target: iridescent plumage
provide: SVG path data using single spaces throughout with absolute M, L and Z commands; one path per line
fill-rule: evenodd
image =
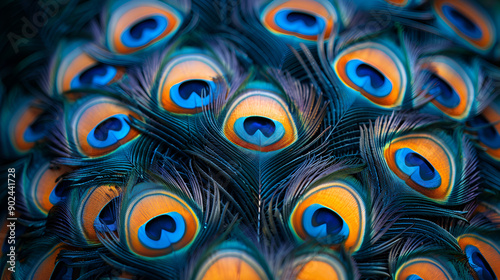
M 9 1 L 1 7 L 10 22 L 2 31 L 10 44 L 2 45 L 0 134 L 3 178 L 15 175 L 15 187 L 4 180 L 0 196 L 11 204 L 15 196 L 15 209 L 1 208 L 2 279 L 404 279 L 500 279 L 500 52 L 500 3 L 484 0 L 215 0 L 77 0 L 72 1 Z M 13 232 L 7 225 L 14 216 L 16 228 Z M 27 8 L 36 2 L 41 10 Z M 47 17 L 40 23 L 41 12 Z

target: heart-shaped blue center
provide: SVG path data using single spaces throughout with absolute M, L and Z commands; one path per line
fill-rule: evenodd
M 431 74 L 428 81 L 424 86 L 424 90 L 427 89 L 429 94 L 435 96 L 435 98 L 439 103 L 448 108 L 453 108 L 457 107 L 460 103 L 460 97 L 453 89 L 449 84 L 439 77 L 434 74 Z
M 312 219 L 312 225 L 316 227 L 324 224 L 327 228 L 327 234 L 335 234 L 341 231 L 342 230 L 343 222 L 342 218 L 335 212 L 328 208 L 318 208 L 314 213 Z
M 423 157 L 420 155 L 416 153 L 408 153 L 405 158 L 405 161 L 406 165 L 410 167 L 415 166 L 419 167 L 419 174 L 422 179 L 427 181 L 433 179 L 435 176 L 436 171 L 432 165 Z
M 192 79 L 194 80 L 188 80 L 180 84 L 179 89 L 179 94 L 183 99 L 187 100 L 192 94 L 196 94 L 201 97 L 203 92 L 204 92 L 205 96 L 210 94 L 210 87 L 208 83 L 206 81 L 202 80 Z
M 450 5 L 443 5 L 442 10 L 445 17 L 458 29 L 465 35 L 473 39 L 480 39 L 483 35 L 482 30 L 472 21 L 466 16 L 462 13 Z
M 104 120 L 100 123 L 88 134 L 87 139 L 88 143 L 93 147 L 98 148 L 103 148 L 108 147 L 116 143 L 127 136 L 131 129 L 130 125 L 126 122 L 128 121 L 129 117 L 123 114 L 118 114 L 108 118 Z
M 339 243 L 345 240 L 349 234 L 349 228 L 340 215 L 331 209 L 320 204 L 312 204 L 304 211 L 302 219 L 302 224 L 305 231 L 309 236 L 316 238 L 321 238 L 329 236 L 335 238 L 330 240 L 335 243 Z
M 409 275 L 406 279 L 407 280 L 424 280 L 424 279 L 420 277 L 421 276 L 414 274 Z
M 234 130 L 236 134 L 243 140 L 249 143 L 263 147 L 266 146 L 271 145 L 281 140 L 284 136 L 286 132 L 284 126 L 279 122 L 266 117 L 258 116 L 250 116 L 246 117 L 241 117 L 236 120 L 234 124 Z
M 346 65 L 346 74 L 348 77 L 354 84 L 362 89 L 367 93 L 373 96 L 378 97 L 384 97 L 390 94 L 393 87 L 391 81 L 384 76 L 379 70 L 361 60 L 357 59 L 353 59 L 348 61 Z
M 66 198 L 68 194 L 70 182 L 63 180 L 58 182 L 52 191 L 49 196 L 49 201 L 53 204 L 55 204 L 62 200 Z
M 486 260 L 477 247 L 470 245 L 466 245 L 465 252 L 468 259 L 469 263 L 472 268 L 478 275 L 479 279 L 484 280 L 498 280 L 493 270 L 490 265 Z
M 243 123 L 245 130 L 249 135 L 254 135 L 258 129 L 259 130 L 260 130 L 264 136 L 269 137 L 271 137 L 275 131 L 276 128 L 274 123 L 271 119 L 263 117 L 257 116 L 253 116 L 246 118 Z
M 49 122 L 42 117 L 39 117 L 26 129 L 23 135 L 24 140 L 27 142 L 35 142 L 45 137 L 45 135 L 47 128 L 47 123 Z
M 98 216 L 99 220 L 100 223 L 105 226 L 111 231 L 115 231 L 117 228 L 117 210 L 118 198 L 114 198 L 111 200 L 103 207 Z
M 292 23 L 298 21 L 302 21 L 306 26 L 311 27 L 315 25 L 316 23 L 316 17 L 306 13 L 296 11 L 292 11 L 286 16 L 287 20 Z
M 325 26 L 325 21 L 321 18 L 305 12 L 301 11 L 287 9 L 283 9 L 276 13 L 275 18 L 275 23 L 281 28 L 290 32 L 295 32 L 303 35 L 312 36 L 320 34 L 324 30 Z
M 134 24 L 130 29 L 130 34 L 132 38 L 136 39 L 140 39 L 145 31 L 148 30 L 154 30 L 158 27 L 158 23 L 156 19 L 154 18 L 147 18 Z
M 216 86 L 214 82 L 210 80 L 193 79 L 180 82 L 174 85 L 170 89 L 170 97 L 174 103 L 183 108 L 190 109 L 206 106 L 215 98 L 214 93 L 216 93 Z
M 132 25 L 122 33 L 121 38 L 124 45 L 131 48 L 144 46 L 154 40 L 164 32 L 168 25 L 168 21 L 166 17 L 162 15 L 158 14 L 159 15 L 153 15 L 138 21 Z
M 360 64 L 356 69 L 356 74 L 360 77 L 369 77 L 370 79 L 371 86 L 375 89 L 377 89 L 383 86 L 386 79 L 385 76 L 376 69 L 373 67 L 367 64 Z
M 108 133 L 113 130 L 115 131 L 119 131 L 121 130 L 123 125 L 121 120 L 115 117 L 112 117 L 107 119 L 102 122 L 97 126 L 96 127 L 94 133 L 94 137 L 98 140 L 103 141 L 107 139 L 108 137 Z
M 419 154 L 408 148 L 403 148 L 396 151 L 395 156 L 395 160 L 398 167 L 403 173 L 410 177 L 411 180 L 420 186 L 425 188 L 432 189 L 439 187 L 441 184 L 441 176 L 429 161 L 424 157 Z
M 176 224 L 174 220 L 171 216 L 167 215 L 161 215 L 149 221 L 146 225 L 146 233 L 149 238 L 156 241 L 160 239 L 162 230 L 164 230 L 170 232 L 175 232 L 176 228 Z
M 97 64 L 87 69 L 74 78 L 71 82 L 71 88 L 78 88 L 95 85 L 96 86 L 100 86 L 108 84 L 115 77 L 117 73 L 117 69 L 113 66 L 101 63 L 97 63 Z
M 171 212 L 169 213 L 163 214 L 152 218 L 140 227 L 138 233 L 138 237 L 141 243 L 150 248 L 155 249 L 165 249 L 180 241 L 186 232 L 186 223 L 182 215 L 176 212 Z

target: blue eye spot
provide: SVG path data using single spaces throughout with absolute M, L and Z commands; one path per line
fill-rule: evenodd
M 243 123 L 246 132 L 250 135 L 254 135 L 257 131 L 257 130 L 261 131 L 264 136 L 267 137 L 271 137 L 275 131 L 276 127 L 274 123 L 271 119 L 260 117 L 253 116 L 245 119 Z
M 170 247 L 173 244 L 181 240 L 186 232 L 186 224 L 182 215 L 176 212 L 171 212 L 171 213 L 160 215 L 153 218 L 140 227 L 138 233 L 139 240 L 146 246 L 153 249 L 162 249 Z
M 79 88 L 86 87 L 94 85 L 95 86 L 102 86 L 108 84 L 115 77 L 118 72 L 116 68 L 110 65 L 103 64 L 99 63 L 94 66 L 87 69 L 72 79 L 71 84 L 71 88 Z
M 273 144 L 282 139 L 285 134 L 285 130 L 284 127 L 281 123 L 265 117 L 257 116 L 250 116 L 237 119 L 234 125 L 234 130 L 239 137 L 249 143 L 256 145 L 263 146 L 267 146 Z
M 24 140 L 27 142 L 35 142 L 45 137 L 45 135 L 47 128 L 47 122 L 42 120 L 39 119 L 35 120 L 25 131 L 23 135 Z
M 201 96 L 203 91 L 205 91 L 205 95 L 210 93 L 210 88 L 207 82 L 202 80 L 191 80 L 181 83 L 179 87 L 179 92 L 181 97 L 186 100 L 194 93 L 200 96 Z
M 94 135 L 96 139 L 102 141 L 107 139 L 109 131 L 112 130 L 118 131 L 122 129 L 122 125 L 121 121 L 117 118 L 112 117 L 107 119 L 103 122 L 98 125 L 95 130 Z
M 348 61 L 346 65 L 346 73 L 350 80 L 356 85 L 361 88 L 369 94 L 378 97 L 383 97 L 387 96 L 391 93 L 393 86 L 390 80 L 385 77 L 382 73 L 375 68 L 358 59 L 353 59 Z
M 409 276 L 405 279 L 408 280 L 425 280 L 419 276 L 415 274 L 413 274 Z
M 194 80 L 187 80 L 176 84 L 171 87 L 170 92 L 170 96 L 173 102 L 177 105 L 183 108 L 187 109 L 191 109 L 198 108 L 204 106 L 206 106 L 216 97 L 212 94 L 215 93 L 215 82 L 208 80 L 192 79 Z
M 334 211 L 330 209 L 319 204 L 312 204 L 304 211 L 302 223 L 304 228 L 308 235 L 315 238 L 319 238 L 328 236 L 332 235 L 336 237 L 334 243 L 339 243 L 343 241 L 348 237 L 349 233 L 349 228 L 343 219 Z
M 465 35 L 472 39 L 476 39 L 477 40 L 482 38 L 483 34 L 481 30 L 477 25 L 464 15 L 453 7 L 448 5 L 443 5 L 442 10 L 445 17 L 454 25 Z
M 500 148 L 500 135 L 494 127 L 494 126 L 489 123 L 481 114 L 470 121 L 470 124 L 474 126 L 479 128 L 478 131 L 478 137 L 481 142 L 485 145 L 493 149 L 497 149 Z
M 155 30 L 158 26 L 158 25 L 157 21 L 152 18 L 148 18 L 137 23 L 130 28 L 130 34 L 132 38 L 136 39 L 140 39 L 144 31 L 149 29 L 150 30 Z
M 103 226 L 107 227 L 110 231 L 116 231 L 117 229 L 117 218 L 118 214 L 117 211 L 118 197 L 114 198 L 105 205 L 100 212 L 94 224 L 95 227 L 103 227 Z
M 130 125 L 126 122 L 128 121 L 129 117 L 123 114 L 118 114 L 113 116 L 106 119 L 100 123 L 88 134 L 87 139 L 88 143 L 93 147 L 98 148 L 105 148 L 110 146 L 116 143 L 127 136 L 131 129 Z
M 378 71 L 374 68 L 367 64 L 360 64 L 356 69 L 356 73 L 358 77 L 362 77 L 369 76 L 370 78 L 371 86 L 374 88 L 379 88 L 383 86 L 385 81 L 385 77 Z
M 316 23 L 316 17 L 310 15 L 305 13 L 299 12 L 289 12 L 287 16 L 287 20 L 290 22 L 294 22 L 300 20 L 302 20 L 306 26 L 310 27 L 315 25 Z
M 431 74 L 428 81 L 423 88 L 424 90 L 428 90 L 428 94 L 434 96 L 437 101 L 444 106 L 448 108 L 453 108 L 457 107 L 460 103 L 460 99 L 459 95 L 455 92 L 449 84 L 439 77 L 434 74 Z
M 494 272 L 489 264 L 485 259 L 481 253 L 476 247 L 468 244 L 465 248 L 465 252 L 468 259 L 469 263 L 472 268 L 478 275 L 479 279 L 484 280 L 495 280 L 497 279 Z
M 66 198 L 68 193 L 69 188 L 69 183 L 65 181 L 61 181 L 59 182 L 58 182 L 52 191 L 49 196 L 49 201 L 53 204 L 55 204 L 62 200 Z
M 432 165 L 423 157 L 419 154 L 408 148 L 403 148 L 396 151 L 395 155 L 396 159 L 396 164 L 402 172 L 410 177 L 412 181 L 421 186 L 425 188 L 432 189 L 439 187 L 441 184 L 441 177 Z
M 158 37 L 164 32 L 168 25 L 168 20 L 164 16 L 158 15 L 154 15 L 139 21 L 128 28 L 122 33 L 121 38 L 122 41 L 125 46 L 131 48 L 141 47 L 149 43 Z
M 288 9 L 284 9 L 275 14 L 275 21 L 278 26 L 283 29 L 288 31 L 310 36 L 319 35 L 325 28 L 325 21 L 321 18 L 300 11 L 296 11 Z

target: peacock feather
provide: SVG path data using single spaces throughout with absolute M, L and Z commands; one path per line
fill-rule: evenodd
M 0 89 L 0 139 L 2 186 L 0 279 L 154 279 L 233 280 L 309 279 L 500 280 L 500 2 L 483 0 L 176 0 L 8 0 L 2 2 Z

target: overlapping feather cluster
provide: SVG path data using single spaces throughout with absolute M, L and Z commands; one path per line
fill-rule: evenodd
M 2 8 L 10 13 L 3 50 L 1 124 L 2 179 L 15 174 L 15 188 L 3 180 L 2 199 L 15 196 L 15 210 L 2 206 L 2 279 L 486 279 L 500 279 L 500 16 L 499 1 L 448 0 L 261 0 L 158 0 L 54 1 L 8 1 Z M 9 222 L 15 215 L 15 263 L 10 263 Z

